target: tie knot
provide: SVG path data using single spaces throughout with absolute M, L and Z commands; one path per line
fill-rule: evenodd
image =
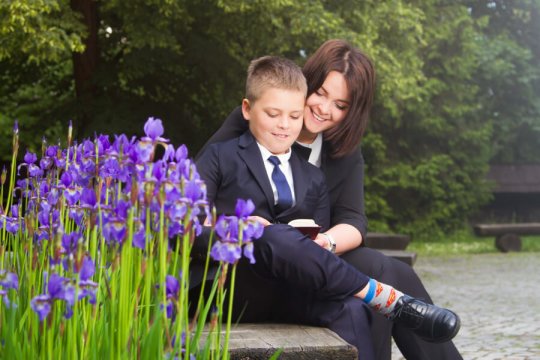
M 275 166 L 277 166 L 281 163 L 278 157 L 276 156 L 271 156 L 267 159 Z

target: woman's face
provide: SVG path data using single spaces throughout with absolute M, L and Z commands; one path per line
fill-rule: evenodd
M 348 88 L 344 76 L 340 73 L 336 71 L 331 71 L 327 76 L 322 86 L 309 96 L 306 101 L 306 105 L 304 111 L 304 129 L 313 135 L 323 132 L 336 126 L 345 118 L 350 106 L 350 101 Z

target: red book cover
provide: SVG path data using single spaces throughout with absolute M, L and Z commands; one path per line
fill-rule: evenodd
M 296 219 L 291 221 L 287 224 L 296 228 L 303 234 L 308 236 L 312 239 L 316 238 L 321 228 L 320 226 L 316 224 L 314 220 L 310 219 Z

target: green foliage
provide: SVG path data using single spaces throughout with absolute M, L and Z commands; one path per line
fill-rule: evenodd
M 0 60 L 13 58 L 21 61 L 39 63 L 46 61 L 58 62 L 66 59 L 65 55 L 71 52 L 81 52 L 83 48 L 81 37 L 83 33 L 83 26 L 77 21 L 78 15 L 70 10 L 68 1 L 62 0 L 38 0 L 34 1 L 15 0 L 0 2 Z
M 470 4 L 473 17 L 480 19 L 486 23 L 483 33 L 478 39 L 480 53 L 479 64 L 475 71 L 475 79 L 480 88 L 479 99 L 482 105 L 481 113 L 485 118 L 493 120 L 494 126 L 492 141 L 494 149 L 493 163 L 540 163 L 540 36 L 540 0 L 530 0 L 515 2 L 499 0 L 497 1 L 475 1 Z
M 83 40 L 91 30 L 83 27 L 84 16 L 72 10 L 69 2 L 61 0 L 19 1 L 0 4 L 0 81 L 0 135 L 8 135 L 14 118 L 24 127 L 32 128 L 38 124 L 54 130 L 46 136 L 53 142 L 69 119 L 73 119 L 81 137 L 96 132 L 138 132 L 146 115 L 163 118 L 173 143 L 187 143 L 193 155 L 242 98 L 246 66 L 252 58 L 268 54 L 283 55 L 301 63 L 324 41 L 330 38 L 345 38 L 364 50 L 373 60 L 377 69 L 378 89 L 370 127 L 362 145 L 366 161 L 366 204 L 371 230 L 404 232 L 424 238 L 447 233 L 462 226 L 468 215 L 489 199 L 489 186 L 483 181 L 489 162 L 540 161 L 540 85 L 539 0 L 514 2 L 502 0 L 461 1 L 346 0 L 342 1 L 312 0 L 235 1 L 231 0 L 147 0 L 92 2 L 98 7 L 97 64 L 88 81 L 93 90 L 88 98 L 75 98 L 76 80 L 73 75 L 72 52 L 82 52 Z M 40 139 L 33 139 L 32 149 L 38 149 Z

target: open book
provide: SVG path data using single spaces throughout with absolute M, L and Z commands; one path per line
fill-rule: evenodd
M 319 232 L 321 228 L 321 226 L 317 225 L 314 220 L 310 219 L 296 219 L 291 221 L 287 224 L 296 228 L 303 234 L 308 236 L 312 239 L 315 239 Z

